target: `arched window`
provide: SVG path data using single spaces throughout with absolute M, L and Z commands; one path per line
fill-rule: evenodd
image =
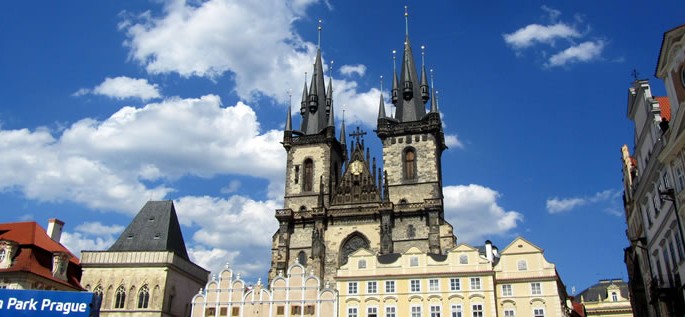
M 114 308 L 118 309 L 122 309 L 125 307 L 126 293 L 125 289 L 122 284 L 116 291 L 115 296 L 115 303 Z
M 307 264 L 307 256 L 305 252 L 304 251 L 300 251 L 298 254 L 298 261 L 301 265 L 306 266 Z
M 101 298 L 103 295 L 103 289 L 101 285 L 97 285 L 93 291 L 94 295 L 99 296 Z
M 518 269 L 519 271 L 523 271 L 527 270 L 527 262 L 524 260 L 519 260 L 517 264 Z
M 303 188 L 303 191 L 312 191 L 313 189 L 313 177 L 314 179 L 313 161 L 310 159 L 306 159 L 304 162 Z
M 414 148 L 407 148 L 403 154 L 403 169 L 404 179 L 411 180 L 416 179 L 416 154 Z
M 147 285 L 143 285 L 139 291 L 138 294 L 138 306 L 137 304 L 138 309 L 143 309 L 148 308 L 149 300 L 150 296 L 148 287 Z
M 343 265 L 347 263 L 349 255 L 355 251 L 361 248 L 369 249 L 369 242 L 364 236 L 359 233 L 354 233 L 348 237 L 342 245 L 340 251 L 339 265 Z

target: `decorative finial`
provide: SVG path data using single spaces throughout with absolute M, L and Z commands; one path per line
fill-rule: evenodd
M 383 75 L 380 75 L 380 89 L 382 95 L 383 85 Z
M 396 50 L 394 50 L 392 51 L 393 57 L 392 57 L 393 59 L 393 71 L 395 74 L 396 70 Z
M 319 19 L 318 22 L 318 47 L 320 50 L 321 46 L 321 39 L 322 23 L 322 19 Z
M 408 8 L 409 7 L 405 5 L 405 15 L 404 13 L 405 19 L 405 32 L 408 37 Z
M 225 269 L 229 269 L 230 267 L 230 262 L 226 262 L 225 265 Z
M 255 285 L 261 285 L 262 284 L 261 279 L 262 278 L 258 278 L 257 284 Z
M 425 47 L 423 44 L 421 47 L 422 64 L 423 67 L 425 64 Z
M 433 71 L 432 67 L 429 71 L 430 71 L 431 84 L 431 88 L 432 86 L 434 90 L 435 89 L 434 82 Z
M 333 78 L 332 77 L 332 71 L 334 62 L 332 59 L 329 63 L 329 77 Z
M 292 106 L 292 89 L 288 89 L 287 93 L 289 98 L 289 106 Z
M 307 82 L 308 78 L 308 72 L 305 71 L 305 84 Z

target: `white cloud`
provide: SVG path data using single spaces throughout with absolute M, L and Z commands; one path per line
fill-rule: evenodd
M 241 186 L 241 182 L 237 180 L 231 180 L 228 185 L 222 188 L 221 188 L 220 192 L 226 194 L 232 193 L 238 190 Z
M 453 148 L 460 148 L 460 149 L 464 148 L 464 145 L 458 137 L 457 135 L 451 135 L 447 134 L 446 136 L 445 134 L 445 142 L 448 147 Z
M 598 59 L 600 58 L 605 45 L 604 41 L 600 40 L 595 41 L 588 41 L 568 48 L 550 57 L 546 66 L 551 67 L 564 66 L 571 63 L 578 62 L 587 62 Z
M 113 235 L 121 233 L 125 229 L 123 226 L 115 225 L 104 225 L 99 222 L 86 222 L 79 225 L 75 228 L 76 231 L 88 234 L 95 235 Z
M 463 243 L 480 244 L 490 236 L 495 235 L 505 236 L 514 234 L 513 232 L 523 220 L 523 215 L 515 211 L 507 211 L 498 204 L 497 200 L 499 193 L 489 188 L 479 185 L 473 184 L 469 185 L 447 186 L 443 189 L 444 194 L 445 216 L 450 223 L 454 226 L 454 232 L 457 236 L 459 243 Z
M 556 197 L 548 199 L 546 202 L 547 211 L 551 214 L 560 213 L 570 211 L 578 207 L 590 204 L 593 204 L 605 202 L 610 202 L 620 198 L 621 192 L 616 190 L 603 190 L 605 191 L 598 192 L 591 196 L 582 197 L 560 198 Z M 614 215 L 622 215 L 622 213 L 616 211 L 616 209 L 608 207 L 605 211 Z
M 145 79 L 136 79 L 123 76 L 112 78 L 108 77 L 100 84 L 92 89 L 82 88 L 73 94 L 73 96 L 80 96 L 90 94 L 101 95 L 117 99 L 136 98 L 140 99 L 144 101 L 161 97 L 158 86 L 157 84 L 151 84 Z
M 349 76 L 355 74 L 359 76 L 363 76 L 365 74 L 366 70 L 366 66 L 361 64 L 357 64 L 355 65 L 344 65 L 340 68 L 339 72 L 344 75 Z
M 512 33 L 503 35 L 506 43 L 517 49 L 521 49 L 529 47 L 536 43 L 553 44 L 556 39 L 562 39 L 577 38 L 582 35 L 573 27 L 563 23 L 557 23 L 552 25 L 547 25 L 531 24 L 519 29 Z
M 114 225 L 108 226 L 98 222 L 86 222 L 75 226 L 75 232 L 64 232 L 61 238 L 61 243 L 63 244 L 78 257 L 80 257 L 80 252 L 83 250 L 95 251 L 108 249 L 115 241 L 118 236 L 124 229 L 124 226 Z

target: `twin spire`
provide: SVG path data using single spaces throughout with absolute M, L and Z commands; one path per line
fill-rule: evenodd
M 403 55 L 399 79 L 397 75 L 396 53 L 393 49 L 393 72 L 391 98 L 393 105 L 397 107 L 395 114 L 394 119 L 400 122 L 420 121 L 426 114 L 425 104 L 432 98 L 430 112 L 438 112 L 436 103 L 427 80 L 427 74 L 425 64 L 425 47 L 421 45 L 421 73 L 420 80 L 417 73 L 408 32 L 408 13 L 406 5 L 405 7 L 405 38 Z M 386 118 L 382 93 L 379 108 L 379 118 Z

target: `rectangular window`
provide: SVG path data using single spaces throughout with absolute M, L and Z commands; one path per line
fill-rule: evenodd
M 301 308 L 301 306 L 297 305 L 292 305 L 291 308 L 291 314 L 300 314 L 302 313 Z
M 439 305 L 434 305 L 430 306 L 430 317 L 441 317 L 441 306 Z
M 653 198 L 653 203 L 655 215 L 655 219 L 656 218 L 659 216 L 660 210 L 660 205 L 661 201 L 660 197 L 656 194 L 654 194 L 652 198 Z
M 395 281 L 385 281 L 385 292 L 388 293 L 394 293 L 395 291 Z
M 681 167 L 677 167 L 676 169 L 676 173 L 677 181 L 676 188 L 678 192 L 682 191 L 685 187 L 685 176 Z
M 349 282 L 348 285 L 348 294 L 357 294 L 358 290 L 357 286 L 357 282 Z
M 420 292 L 421 290 L 420 280 L 416 279 L 412 280 L 410 280 L 410 291 L 414 293 L 416 292 Z
M 313 305 L 308 305 L 306 306 L 305 307 L 305 315 L 314 315 L 315 313 L 315 306 Z
M 538 282 L 533 282 L 535 283 L 530 283 L 531 287 L 531 294 L 534 295 L 541 295 L 542 293 L 541 288 L 541 284 Z
M 228 314 L 228 307 L 221 307 L 220 310 L 220 316 L 227 316 Z
M 460 279 L 458 278 L 451 278 L 450 281 L 450 290 L 453 291 L 459 291 L 460 289 Z
M 284 315 L 284 306 L 280 305 L 278 307 L 277 305 L 277 310 L 276 314 L 279 315 Z
M 396 317 L 396 307 L 392 306 L 387 306 L 386 308 L 386 312 L 385 317 Z
M 434 292 L 439 292 L 440 290 L 440 288 L 439 279 L 430 279 L 429 282 L 429 291 Z
M 675 241 L 678 253 L 678 258 L 679 262 L 683 261 L 685 259 L 685 255 L 683 253 L 683 245 L 679 234 L 674 234 Z
M 502 296 L 512 296 L 513 294 L 512 289 L 512 285 L 508 284 L 504 284 L 503 286 L 502 284 Z
M 481 281 L 479 277 L 472 277 L 471 279 L 470 277 L 471 289 L 472 290 L 480 290 L 481 288 Z
M 504 312 L 504 316 L 507 317 L 515 317 L 515 311 L 513 310 L 505 310 Z
M 377 292 L 377 282 L 375 281 L 371 281 L 367 282 L 367 293 L 370 294 L 376 294 Z
M 378 317 L 377 308 L 378 307 L 368 307 L 367 310 L 367 317 Z
M 472 316 L 475 317 L 483 317 L 483 305 L 481 304 L 475 304 L 473 305 L 472 306 Z
M 543 308 L 535 308 L 533 312 L 534 312 L 534 317 L 543 317 L 545 316 Z
M 451 317 L 463 317 L 462 313 L 462 306 L 460 305 L 452 305 L 451 308 Z
M 677 267 L 678 260 L 677 262 L 676 257 L 674 250 L 674 246 L 673 239 L 668 239 L 669 249 L 672 263 L 673 263 L 674 268 Z M 674 236 L 676 235 L 675 233 Z
M 415 267 L 419 266 L 419 261 L 418 257 L 411 257 L 410 260 L 410 265 L 411 267 Z
M 348 307 L 347 317 L 358 317 L 358 311 L 357 307 Z
M 412 306 L 411 309 L 411 317 L 422 317 L 421 312 L 421 306 Z

